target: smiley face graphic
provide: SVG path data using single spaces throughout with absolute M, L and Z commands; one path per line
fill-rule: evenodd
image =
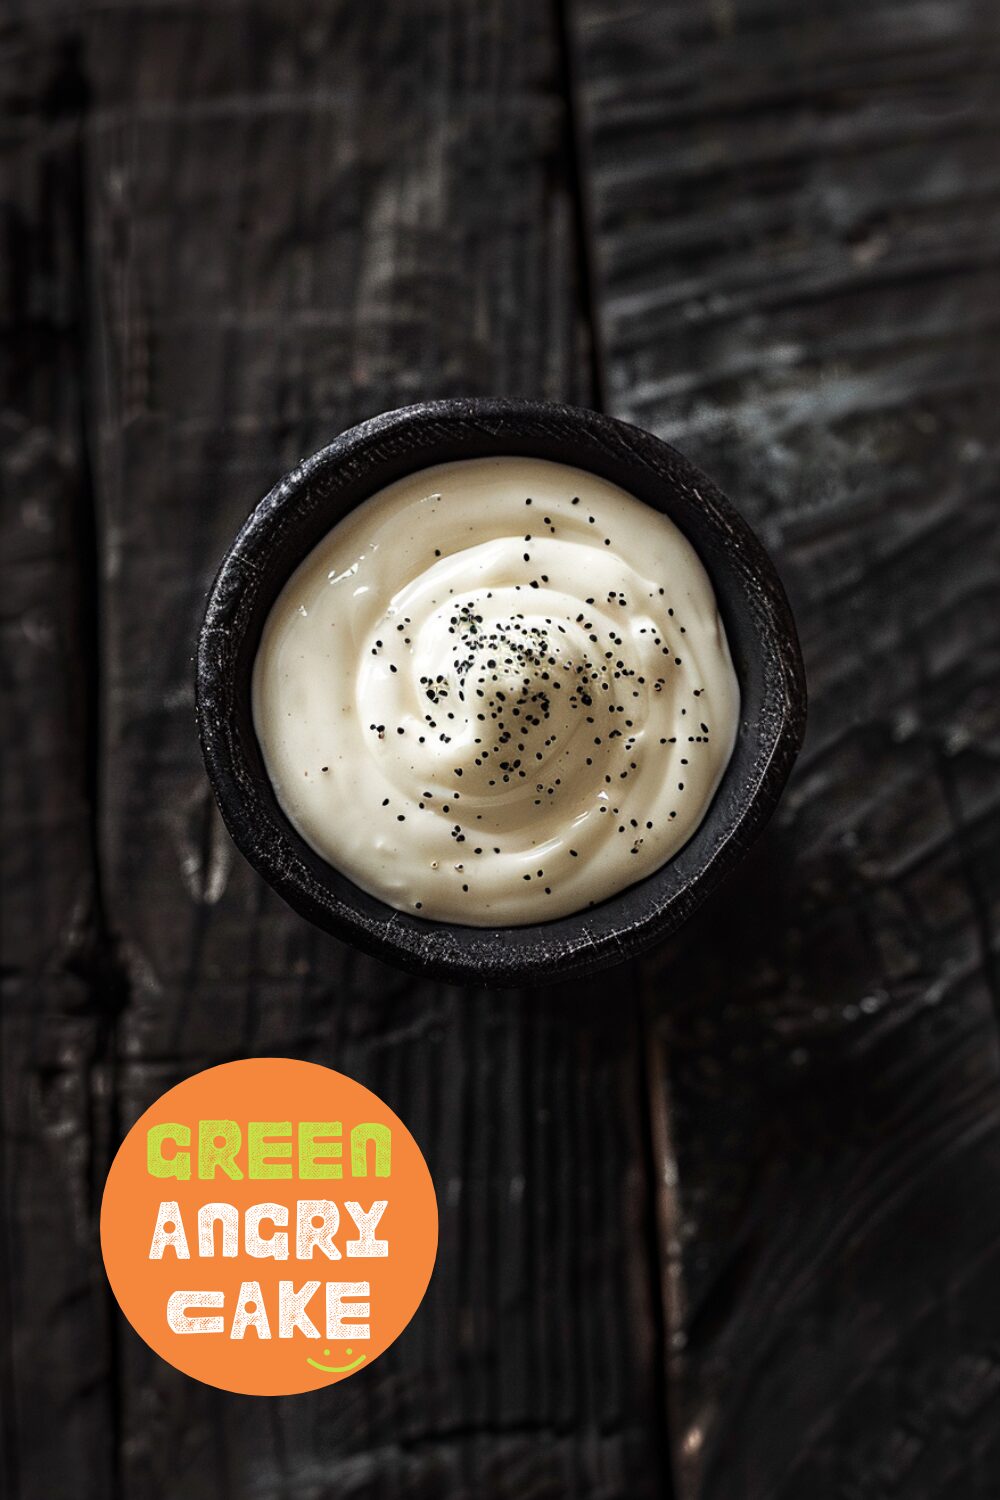
M 314 1368 L 326 1373 L 349 1373 L 365 1362 L 367 1356 L 362 1354 L 348 1364 L 341 1366 L 333 1366 L 322 1364 L 309 1357 L 306 1363 Z M 324 1357 L 329 1357 L 331 1352 L 329 1348 L 322 1350 Z M 351 1348 L 346 1348 L 345 1353 L 349 1359 L 353 1352 Z

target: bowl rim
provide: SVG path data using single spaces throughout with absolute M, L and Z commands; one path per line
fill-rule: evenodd
M 524 398 L 450 398 L 398 408 L 360 422 L 290 470 L 255 507 L 229 547 L 209 592 L 196 655 L 196 714 L 205 766 L 226 827 L 245 858 L 299 915 L 372 955 L 415 973 L 446 981 L 505 987 L 549 983 L 598 970 L 640 953 L 684 922 L 748 850 L 777 803 L 803 739 L 806 714 L 805 671 L 792 613 L 774 565 L 750 526 L 709 477 L 661 438 L 622 420 L 583 408 Z M 407 914 L 367 894 L 310 848 L 282 812 L 263 768 L 250 705 L 252 666 L 264 621 L 279 589 L 320 538 L 358 503 L 397 478 L 440 463 L 488 455 L 541 457 L 601 474 L 677 521 L 706 566 L 733 650 L 735 620 L 748 653 L 737 668 L 742 695 L 737 744 L 706 814 L 688 843 L 656 871 L 592 908 L 527 927 L 468 927 Z M 758 712 L 759 724 L 748 726 L 748 709 Z M 286 548 L 294 557 L 271 566 Z M 732 816 L 718 816 L 732 802 Z

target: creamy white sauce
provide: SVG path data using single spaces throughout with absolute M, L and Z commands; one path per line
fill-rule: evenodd
M 293 574 L 270 611 L 255 664 L 252 699 L 256 730 L 280 806 L 310 846 L 364 889 L 402 911 L 473 926 L 532 924 L 583 909 L 623 889 L 664 864 L 690 839 L 705 813 L 733 749 L 739 714 L 739 689 L 710 582 L 694 550 L 673 523 L 612 484 L 584 471 L 547 461 L 504 457 L 454 462 L 415 473 L 375 494 L 330 531 Z

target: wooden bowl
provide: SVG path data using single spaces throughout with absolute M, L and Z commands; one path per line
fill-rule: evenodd
M 794 623 L 773 564 L 747 524 L 707 477 L 670 446 L 639 428 L 587 410 L 527 400 L 451 399 L 388 412 L 354 427 L 284 477 L 253 511 L 225 558 L 209 595 L 197 656 L 197 701 L 200 733 L 207 771 L 229 832 L 247 859 L 294 909 L 321 927 L 384 960 L 439 979 L 493 986 L 530 985 L 587 973 L 632 956 L 677 928 L 742 857 L 767 822 L 801 745 L 806 713 L 805 675 Z M 740 724 L 733 754 L 708 811 L 693 837 L 673 859 L 638 883 L 580 913 L 531 926 L 479 928 L 421 919 L 368 895 L 311 849 L 285 817 L 272 790 L 252 723 L 251 671 L 264 622 L 286 580 L 308 553 L 347 512 L 384 486 L 416 470 L 458 459 L 501 455 L 541 457 L 595 472 L 670 517 L 693 543 L 713 583 L 741 690 Z

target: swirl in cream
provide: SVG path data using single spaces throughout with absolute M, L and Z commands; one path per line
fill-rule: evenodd
M 543 460 L 506 457 L 459 461 L 412 474 L 374 495 L 329 532 L 290 578 L 268 616 L 253 672 L 254 721 L 267 768 L 283 811 L 311 846 L 364 889 L 402 911 L 473 926 L 517 925 L 555 918 L 594 905 L 659 868 L 688 841 L 705 814 L 734 746 L 739 710 L 738 686 L 710 582 L 693 548 L 671 521 L 594 474 Z

